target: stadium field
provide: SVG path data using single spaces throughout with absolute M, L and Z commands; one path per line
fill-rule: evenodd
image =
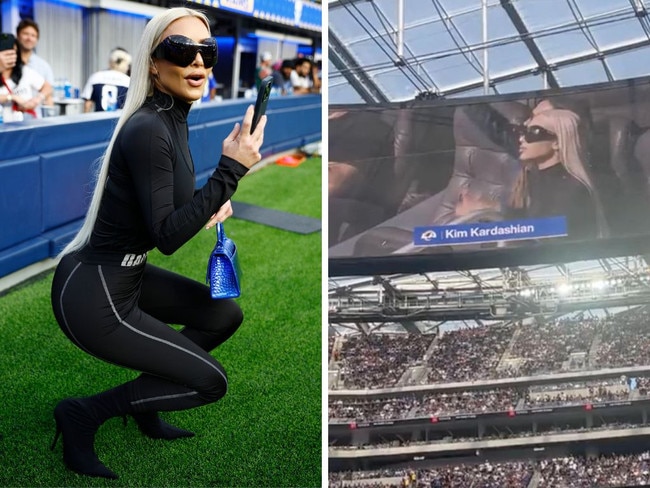
M 213 353 L 229 374 L 229 392 L 220 402 L 198 409 L 162 414 L 167 421 L 198 433 L 195 438 L 173 441 L 151 440 L 141 435 L 132 420 L 124 427 L 121 419 L 111 419 L 99 429 L 95 449 L 105 464 L 121 476 L 117 481 L 83 477 L 64 468 L 60 441 L 53 453 L 49 448 L 54 432 L 53 408 L 62 397 L 91 395 L 133 378 L 138 374 L 97 360 L 73 346 L 60 330 L 52 313 L 49 299 L 52 271 L 12 290 L 0 297 L 0 329 L 3 335 L 0 376 L 3 394 L 0 409 L 0 486 L 131 486 L 135 487 L 210 486 L 292 486 L 309 487 L 321 485 L 321 232 L 301 235 L 233 218 L 226 221 L 226 230 L 238 245 L 243 273 L 243 294 L 239 301 L 246 320 L 236 334 Z M 235 200 L 316 218 L 321 216 L 321 158 L 312 158 L 294 168 L 270 165 L 242 179 Z M 214 229 L 201 232 L 171 258 L 154 251 L 149 254 L 150 262 L 203 282 L 207 260 L 215 240 Z

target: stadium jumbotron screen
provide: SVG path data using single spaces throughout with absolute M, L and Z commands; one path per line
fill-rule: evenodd
M 421 263 L 423 255 L 437 269 L 480 267 L 487 256 L 493 265 L 502 255 L 504 265 L 598 257 L 647 252 L 650 222 L 650 79 L 635 80 L 514 96 L 497 96 L 448 101 L 419 101 L 381 106 L 332 106 L 329 113 L 329 254 L 331 275 L 410 271 L 403 263 Z M 346 267 L 353 261 L 356 271 Z

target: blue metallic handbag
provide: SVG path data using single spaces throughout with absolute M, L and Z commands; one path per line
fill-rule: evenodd
M 239 266 L 236 246 L 233 240 L 226 236 L 222 222 L 216 224 L 217 241 L 209 259 L 206 276 L 206 282 L 210 288 L 212 299 L 234 298 L 239 297 L 241 293 L 240 284 L 241 271 Z

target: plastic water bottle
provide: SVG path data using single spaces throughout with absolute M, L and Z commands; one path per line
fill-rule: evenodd
M 56 80 L 55 78 L 54 91 L 54 98 L 58 100 L 60 100 L 64 98 L 64 84 L 62 79 L 61 78 L 57 78 Z
M 69 80 L 66 79 L 64 82 L 64 97 L 67 98 L 72 98 L 72 86 Z
M 4 123 L 3 122 L 3 116 L 4 108 L 1 104 L 0 107 L 0 124 Z

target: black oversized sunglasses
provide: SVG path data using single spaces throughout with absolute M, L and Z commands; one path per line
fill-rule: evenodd
M 527 143 L 531 143 L 543 141 L 552 141 L 557 139 L 557 135 L 540 126 L 534 125 L 529 126 L 521 125 L 513 126 L 513 132 L 519 137 L 523 137 Z
M 170 35 L 164 39 L 159 44 L 152 52 L 152 57 L 169 61 L 180 67 L 187 67 L 193 62 L 200 51 L 206 69 L 216 66 L 218 54 L 216 40 L 213 38 L 206 38 L 197 43 L 185 36 L 179 35 Z

